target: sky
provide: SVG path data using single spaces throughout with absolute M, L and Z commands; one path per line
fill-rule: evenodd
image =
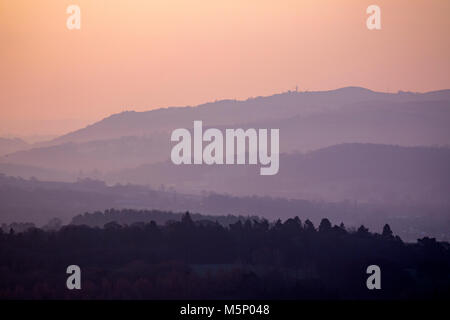
M 373 90 L 395 92 L 399 90 L 423 92 L 450 88 L 450 0 L 341 0 L 157 0 L 153 1 L 127 0 L 0 0 L 0 136 L 15 135 L 19 136 L 61 134 L 74 130 L 113 114 L 127 110 L 143 111 L 161 107 L 192 105 L 223 99 L 245 99 L 249 97 L 268 95 L 294 89 L 313 91 L 334 89 L 347 86 L 362 86 Z M 381 8 L 381 30 L 368 30 L 366 26 L 366 8 L 373 3 Z M 66 27 L 67 7 L 72 4 L 80 5 L 81 13 L 81 30 L 70 30 Z

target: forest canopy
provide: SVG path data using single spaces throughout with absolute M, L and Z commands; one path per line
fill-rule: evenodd
M 180 221 L 173 221 L 160 225 L 154 222 L 136 222 L 126 226 L 111 220 L 102 228 L 83 225 L 67 225 L 54 232 L 33 228 L 21 233 L 0 231 L 0 298 L 43 298 L 52 299 L 71 298 L 94 299 L 264 299 L 365 299 L 450 297 L 450 245 L 431 238 L 423 238 L 414 243 L 404 243 L 386 224 L 381 234 L 371 233 L 364 225 L 355 230 L 348 230 L 343 224 L 334 225 L 325 217 L 317 227 L 309 220 L 301 221 L 298 217 L 272 223 L 265 220 L 238 220 L 225 226 L 217 222 L 201 219 L 194 221 L 189 213 L 185 213 Z M 69 291 L 65 287 L 67 265 L 79 265 L 83 273 L 82 290 Z M 366 286 L 366 267 L 374 264 L 380 266 L 382 273 L 382 290 L 369 291 Z

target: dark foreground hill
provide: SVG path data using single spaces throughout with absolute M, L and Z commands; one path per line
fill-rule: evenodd
M 266 221 L 239 221 L 224 227 L 217 223 L 194 222 L 188 213 L 180 221 L 160 226 L 153 222 L 122 226 L 111 221 L 103 229 L 84 226 L 67 226 L 58 231 L 46 232 L 35 228 L 20 234 L 0 232 L 0 299 L 39 299 L 240 299 L 448 299 L 450 295 L 450 248 L 448 243 L 441 243 L 429 238 L 423 238 L 412 244 L 406 244 L 385 225 L 382 234 L 371 234 L 363 225 L 356 231 L 349 232 L 344 225 L 333 226 L 328 219 L 323 219 L 317 229 L 310 220 L 291 219 L 271 225 Z M 66 269 L 70 264 L 81 267 L 81 290 L 66 290 Z M 369 290 L 366 283 L 369 276 L 366 271 L 372 264 L 380 268 L 380 290 Z

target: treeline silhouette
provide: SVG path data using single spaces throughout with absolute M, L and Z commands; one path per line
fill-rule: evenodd
M 113 208 L 103 211 L 98 211 L 91 213 L 87 212 L 76 216 L 72 218 L 71 223 L 73 225 L 84 225 L 92 227 L 102 227 L 106 224 L 112 222 L 116 222 L 121 225 L 129 225 L 141 222 L 147 223 L 152 221 L 160 225 L 181 221 L 183 214 L 179 212 L 152 210 L 116 209 Z M 244 222 L 250 219 L 254 221 L 259 221 L 262 219 L 258 216 L 226 215 L 207 215 L 196 213 L 191 213 L 189 214 L 193 221 L 197 221 L 204 222 L 209 221 L 216 222 L 224 226 L 228 226 L 239 221 Z
M 33 228 L 21 233 L 0 231 L 0 299 L 236 299 L 391 299 L 450 298 L 450 245 L 430 238 L 419 239 L 416 243 L 405 243 L 385 225 L 381 234 L 373 233 L 363 226 L 349 231 L 343 224 L 333 226 L 328 219 L 323 219 L 317 228 L 310 220 L 301 221 L 298 217 L 270 224 L 267 220 L 239 220 L 226 226 L 209 220 L 195 220 L 186 212 L 180 221 L 171 221 L 161 226 L 153 222 L 136 222 L 130 225 L 108 222 L 103 228 L 80 225 L 67 225 L 56 231 L 49 231 Z M 67 290 L 66 285 L 66 267 L 74 264 L 81 267 L 81 290 Z M 367 290 L 367 267 L 374 264 L 381 267 L 381 290 Z

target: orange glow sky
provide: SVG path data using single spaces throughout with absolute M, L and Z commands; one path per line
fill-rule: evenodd
M 450 0 L 296 0 L 147 0 L 0 0 L 0 135 L 59 134 L 73 130 L 114 113 L 132 109 L 139 111 L 174 105 L 192 105 L 224 98 L 244 99 L 251 96 L 267 95 L 292 89 L 298 84 L 300 90 L 324 90 L 353 85 L 380 91 L 426 91 L 450 88 Z M 366 27 L 366 7 L 371 4 L 380 5 L 382 12 L 382 31 L 369 31 Z M 69 4 L 78 4 L 81 8 L 81 30 L 69 31 L 66 27 L 66 9 Z

